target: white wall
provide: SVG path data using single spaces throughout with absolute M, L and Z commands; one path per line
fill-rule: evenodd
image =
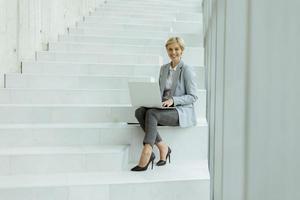
M 67 27 L 74 25 L 76 21 L 80 20 L 82 16 L 86 15 L 100 5 L 105 0 L 23 0 L 0 0 L 0 73 L 13 72 L 20 72 L 20 62 L 25 59 L 33 59 L 36 51 L 44 49 L 49 41 L 56 41 L 58 34 L 64 33 Z
M 288 0 L 284 1 L 276 0 L 204 0 L 205 19 L 205 31 L 206 65 L 208 69 L 208 78 L 209 100 L 210 144 L 213 185 L 212 197 L 217 200 L 281 200 L 300 199 L 300 161 L 299 157 L 300 153 L 300 132 L 299 128 L 300 112 L 300 88 L 299 70 L 300 62 L 300 25 L 299 21 L 300 15 L 300 0 Z

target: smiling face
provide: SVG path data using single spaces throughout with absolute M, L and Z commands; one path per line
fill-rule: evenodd
M 172 62 L 172 67 L 175 67 L 180 61 L 183 51 L 177 42 L 175 42 L 170 44 L 166 47 L 168 55 Z

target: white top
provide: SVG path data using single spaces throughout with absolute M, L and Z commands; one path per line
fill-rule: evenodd
M 173 81 L 173 77 L 177 69 L 177 65 L 178 66 L 177 64 L 173 69 L 170 65 L 169 72 L 166 82 L 165 90 L 168 89 L 170 89 L 172 86 Z

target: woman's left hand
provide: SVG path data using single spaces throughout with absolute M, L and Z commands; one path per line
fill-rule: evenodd
M 173 103 L 174 103 L 172 98 L 170 99 L 169 99 L 163 102 L 162 105 L 164 107 L 169 107 L 173 105 Z

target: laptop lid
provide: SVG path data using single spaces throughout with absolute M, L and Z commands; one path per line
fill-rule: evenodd
M 167 109 L 172 109 L 175 107 L 163 107 L 161 97 L 159 83 L 157 82 L 130 82 L 128 83 L 129 89 L 129 93 L 131 100 L 132 105 L 135 107 L 141 107 L 141 106 L 145 107 L 149 107 Z

